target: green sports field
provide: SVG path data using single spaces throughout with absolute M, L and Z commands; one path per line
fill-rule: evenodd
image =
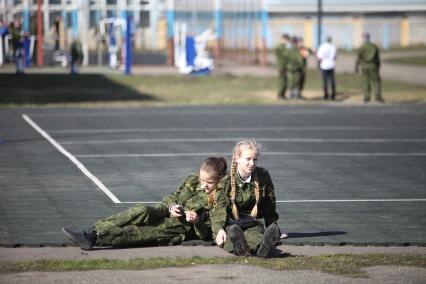
M 188 77 L 176 75 L 158 76 L 143 76 L 139 75 L 129 76 L 113 74 L 104 75 L 88 74 L 73 76 L 66 74 L 28 74 L 20 77 L 14 74 L 0 74 L 0 85 L 2 86 L 0 94 L 0 106 L 7 106 L 94 107 L 132 107 L 186 105 L 220 105 L 289 104 L 299 104 L 322 103 L 321 77 L 318 71 L 308 71 L 304 94 L 305 100 L 299 101 L 277 101 L 276 96 L 278 81 L 275 77 L 238 77 L 222 75 L 215 75 L 207 77 Z M 426 92 L 423 86 L 391 81 L 383 81 L 383 93 L 385 100 L 389 103 L 426 103 Z M 362 87 L 360 75 L 344 74 L 337 74 L 337 102 L 352 103 L 362 102 Z

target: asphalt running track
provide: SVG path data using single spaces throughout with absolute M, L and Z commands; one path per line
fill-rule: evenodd
M 176 188 L 185 175 L 196 171 L 204 157 L 211 154 L 224 154 L 228 159 L 235 142 L 243 138 L 254 138 L 263 145 L 259 165 L 269 170 L 275 185 L 280 226 L 291 235 L 283 244 L 340 245 L 426 245 L 426 107 L 421 105 L 311 105 L 307 106 L 223 106 L 128 109 L 0 109 L 0 246 L 60 246 L 69 244 L 60 231 L 63 226 L 81 228 L 89 226 L 96 220 L 127 208 L 137 202 L 154 203 Z

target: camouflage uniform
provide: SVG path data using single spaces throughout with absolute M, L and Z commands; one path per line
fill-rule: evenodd
M 200 186 L 199 180 L 197 175 L 192 175 L 187 177 L 176 191 L 163 199 L 162 203 L 154 207 L 147 206 L 139 204 L 125 211 L 99 221 L 95 225 L 95 229 L 98 234 L 96 246 L 113 246 L 118 247 L 144 245 L 156 245 L 169 242 L 178 243 L 185 240 L 193 238 L 197 238 L 205 240 L 211 240 L 211 226 L 213 222 L 209 215 L 209 210 L 216 205 L 208 205 L 208 194 Z M 187 222 L 184 217 L 177 218 L 170 216 L 168 208 L 173 204 L 178 204 L 184 207 L 185 211 L 195 211 L 201 219 L 195 224 Z M 219 196 L 224 184 L 220 182 L 216 187 L 217 196 Z M 216 229 L 215 234 L 217 234 L 218 229 Z
M 273 183 L 267 170 L 259 167 L 254 170 L 258 175 L 260 194 L 260 199 L 258 205 L 258 214 L 256 224 L 252 227 L 244 230 L 244 236 L 248 247 L 252 252 L 256 251 L 258 247 L 262 242 L 264 232 L 266 227 L 278 220 L 278 215 L 276 212 L 276 202 Z M 250 183 L 246 183 L 240 178 L 238 173 L 236 173 L 236 181 L 237 191 L 235 201 L 240 217 L 249 216 L 255 204 L 256 200 L 254 189 L 254 179 L 252 178 Z M 216 221 L 216 225 L 226 229 L 228 235 L 229 223 L 227 220 L 232 214 L 232 204 L 230 196 L 231 188 L 229 172 L 222 180 L 226 180 L 224 195 L 218 196 L 217 207 L 210 213 Z M 234 253 L 234 246 L 228 237 L 224 244 L 224 249 L 230 253 Z M 264 219 L 264 222 L 259 219 Z
M 297 46 L 291 48 L 288 52 L 288 59 L 287 68 L 290 91 L 290 98 L 300 98 L 301 94 L 301 88 L 303 76 L 304 68 L 304 60 L 302 56 L 298 47 Z
M 361 66 L 363 83 L 364 95 L 364 101 L 370 101 L 370 91 L 372 87 L 375 96 L 376 101 L 382 101 L 381 88 L 381 81 L 379 72 L 380 66 L 380 62 L 379 51 L 378 47 L 374 44 L 369 42 L 365 42 L 358 50 L 356 65 L 356 71 L 358 71 L 359 66 Z
M 279 81 L 280 79 L 279 85 L 278 98 L 285 98 L 285 94 L 287 89 L 288 80 L 287 73 L 287 65 L 288 49 L 284 44 L 280 44 L 275 50 L 276 60 L 277 60 L 277 64 L 279 71 Z

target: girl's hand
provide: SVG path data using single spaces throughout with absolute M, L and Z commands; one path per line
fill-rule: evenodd
M 225 241 L 227 236 L 225 230 L 221 229 L 218 233 L 216 238 L 215 241 L 218 246 L 221 246 Z
M 182 216 L 181 211 L 182 213 L 182 207 L 180 205 L 174 204 L 176 205 L 171 206 L 169 212 L 170 210 L 170 215 L 177 218 Z
M 186 211 L 185 213 L 186 217 L 186 221 L 192 223 L 197 223 L 199 221 L 199 217 L 197 213 L 194 211 Z

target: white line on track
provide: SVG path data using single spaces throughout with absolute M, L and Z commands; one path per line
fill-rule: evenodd
M 240 127 L 212 128 L 152 128 L 106 129 L 50 129 L 48 133 L 61 134 L 97 134 L 120 133 L 128 133 L 151 132 L 159 133 L 168 132 L 234 132 L 239 131 L 243 132 L 247 131 L 254 132 L 281 131 L 363 131 L 404 130 L 426 130 L 426 127 L 379 127 L 345 126 L 333 126 L 329 127 L 325 126 L 295 126 L 293 127 Z
M 247 115 L 247 112 L 255 108 L 248 107 L 244 109 L 204 109 L 183 109 L 167 110 L 153 109 L 117 111 L 76 112 L 44 113 L 35 113 L 30 115 L 34 117 L 44 118 L 61 117 L 59 118 L 69 117 L 86 117 L 90 118 L 103 117 L 117 117 L 121 116 L 125 117 L 138 116 L 140 117 L 147 116 L 151 117 L 156 116 L 174 116 L 215 115 Z M 272 113 L 278 115 L 326 115 L 337 109 L 343 111 L 336 114 L 348 113 L 346 112 L 350 110 L 353 115 L 373 114 L 375 115 L 392 114 L 415 115 L 426 114 L 426 111 L 417 109 L 391 109 L 386 106 L 376 105 L 366 106 L 362 104 L 358 104 L 364 107 L 361 109 L 357 109 L 356 111 L 352 111 L 352 106 L 336 105 L 329 108 L 315 109 L 317 108 L 305 109 L 296 109 L 292 107 L 287 107 L 283 109 L 272 109 L 262 110 L 256 109 L 256 114 L 264 114 L 268 115 Z
M 366 152 L 362 153 L 354 153 L 346 152 L 348 153 L 334 152 L 262 152 L 261 155 L 280 156 L 356 156 L 379 156 L 388 157 L 411 156 L 426 156 L 426 153 L 421 152 L 407 153 L 398 153 L 374 152 L 370 153 Z M 136 153 L 130 154 L 89 154 L 75 155 L 76 157 L 83 158 L 124 158 L 122 157 L 131 158 L 158 157 L 181 157 L 202 156 L 221 155 L 225 156 L 230 154 L 228 153 L 217 153 L 212 152 L 210 153 L 158 153 L 140 154 Z
M 41 135 L 53 145 L 56 149 L 70 160 L 74 164 L 91 180 L 97 185 L 99 189 L 105 193 L 114 203 L 121 203 L 119 199 L 95 176 L 74 156 L 53 139 L 50 135 L 35 123 L 30 117 L 23 113 L 22 118 L 31 126 Z
M 426 199 L 357 199 L 351 200 L 347 199 L 343 200 L 335 200 L 332 199 L 328 200 L 279 200 L 275 202 L 278 203 L 344 203 L 365 202 L 416 202 L 426 202 Z M 126 203 L 130 204 L 139 203 L 153 204 L 162 203 L 159 201 L 136 202 L 128 201 L 123 201 L 125 202 L 120 202 L 126 204 Z
M 99 140 L 77 141 L 61 141 L 61 145 L 84 144 L 105 144 L 128 143 L 172 143 L 176 142 L 180 143 L 184 142 L 195 143 L 226 142 L 236 142 L 246 138 L 193 138 L 189 139 L 185 138 L 145 139 L 130 139 L 108 140 Z M 421 143 L 426 142 L 426 139 L 422 138 L 406 139 L 347 139 L 322 139 L 300 138 L 254 138 L 260 142 L 286 142 L 309 143 Z

